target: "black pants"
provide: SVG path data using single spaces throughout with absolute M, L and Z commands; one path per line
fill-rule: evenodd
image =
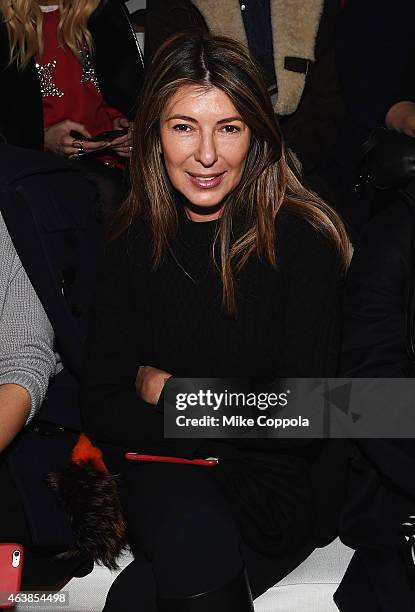
M 184 597 L 216 589 L 236 576 L 245 564 L 247 569 L 254 599 L 259 596 L 298 565 L 311 553 L 315 546 L 313 541 L 304 541 L 300 548 L 278 558 L 266 557 L 247 547 L 242 540 L 224 493 L 210 471 L 216 469 L 170 464 L 141 464 L 132 466 L 120 484 L 120 494 L 135 559 L 115 580 L 108 595 L 104 612 L 126 612 L 140 610 L 157 612 L 156 597 Z

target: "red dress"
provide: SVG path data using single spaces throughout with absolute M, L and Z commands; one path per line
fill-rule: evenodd
M 67 119 L 83 124 L 91 136 L 95 136 L 101 132 L 113 129 L 113 120 L 123 115 L 120 111 L 106 103 L 100 91 L 99 85 L 88 49 L 86 44 L 81 54 L 82 64 L 69 47 L 64 44 L 60 44 L 58 39 L 59 9 L 43 12 L 43 29 L 44 51 L 41 56 L 36 56 L 36 65 L 39 76 L 43 101 L 44 129 Z M 123 166 L 122 161 L 114 160 L 114 156 L 101 157 L 102 161 L 107 162 L 111 161 L 111 165 Z

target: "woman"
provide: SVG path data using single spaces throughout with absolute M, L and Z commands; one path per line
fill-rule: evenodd
M 53 349 L 54 336 L 52 328 L 44 310 L 25 272 L 14 248 L 2 216 L 0 214 L 0 243 L 1 249 L 0 258 L 2 262 L 0 284 L 0 333 L 1 341 L 0 364 L 0 454 L 6 448 L 26 424 L 31 421 L 43 401 L 50 380 L 59 366 Z M 24 325 L 20 324 L 23 313 L 26 318 Z
M 244 49 L 234 41 L 218 37 L 179 35 L 163 46 L 153 61 L 139 107 L 132 162 L 132 187 L 102 269 L 84 375 L 84 426 L 103 451 L 111 468 L 122 475 L 119 493 L 136 560 L 114 581 L 105 610 L 254 610 L 244 566 L 255 598 L 305 558 L 318 543 L 334 537 L 337 507 L 341 502 L 343 446 L 306 442 L 174 440 L 163 439 L 161 393 L 168 377 L 246 377 L 268 381 L 278 376 L 324 376 L 335 372 L 338 336 L 338 303 L 349 250 L 346 233 L 335 212 L 303 187 L 288 163 L 266 85 Z M 209 469 L 172 464 L 132 465 L 122 458 L 125 450 L 183 457 L 220 457 L 220 465 Z
M 55 334 L 47 315 L 33 287 L 17 254 L 3 218 L 0 213 L 0 258 L 1 262 L 0 277 L 0 486 L 2 493 L 0 508 L 0 543 L 15 542 L 22 544 L 24 549 L 24 561 L 22 579 L 22 589 L 44 588 L 54 589 L 74 575 L 85 575 L 91 571 L 90 564 L 78 556 L 65 560 L 54 557 L 50 548 L 35 547 L 33 540 L 34 531 L 38 539 L 43 527 L 38 522 L 33 533 L 33 515 L 38 519 L 35 507 L 31 517 L 25 503 L 30 492 L 22 492 L 16 479 L 13 455 L 23 452 L 21 443 L 26 435 L 34 435 L 32 426 L 43 402 L 50 383 L 63 368 L 54 351 Z M 28 471 L 35 482 L 39 482 L 44 475 L 37 474 L 36 467 L 39 463 L 38 457 L 27 452 L 23 459 L 32 463 Z M 52 466 L 60 465 L 56 458 L 60 453 L 52 450 L 49 460 Z M 56 516 L 42 517 L 53 530 L 56 526 Z M 41 505 L 44 493 L 40 486 L 36 492 L 36 506 Z M 52 436 L 43 437 L 43 446 L 47 448 Z M 60 436 L 59 442 L 67 446 L 67 441 Z M 48 502 L 43 499 L 44 507 L 48 508 Z
M 206 32 L 228 36 L 244 44 L 262 70 L 286 144 L 295 154 L 301 163 L 305 179 L 320 196 L 327 199 L 348 218 L 351 198 L 345 193 L 342 148 L 339 144 L 344 111 L 334 60 L 335 29 L 339 11 L 339 3 L 335 0 L 309 0 L 306 12 L 302 0 L 224 0 L 218 3 L 207 0 L 148 0 L 146 6 L 145 58 L 147 67 L 160 45 L 172 35 L 182 32 Z
M 1 4 L 0 54 L 2 97 L 0 104 L 0 130 L 9 144 L 44 150 L 76 159 L 78 166 L 86 171 L 101 187 L 101 195 L 105 206 L 114 207 L 119 200 L 125 159 L 130 156 L 131 134 L 129 122 L 141 84 L 143 66 L 140 51 L 124 5 L 116 0 L 59 0 L 46 0 L 36 1 L 13 0 Z M 87 140 L 106 132 L 124 129 L 128 132 L 112 139 L 100 138 L 95 142 Z
M 364 609 L 370 612 L 393 609 L 408 612 L 414 610 L 415 592 L 413 579 L 415 553 L 413 533 L 414 497 L 415 444 L 412 438 L 379 438 L 355 439 L 351 464 L 348 497 L 342 522 L 341 539 L 356 551 L 335 597 L 339 610 L 347 612 L 355 609 L 356 598 L 364 604 Z M 369 222 L 356 246 L 346 283 L 344 310 L 345 319 L 341 361 L 341 375 L 350 377 L 395 379 L 414 378 L 414 327 L 415 213 L 413 196 L 415 184 L 413 180 L 405 188 L 398 191 L 388 190 L 389 206 Z M 391 423 L 396 418 L 394 411 L 403 412 L 398 392 L 390 412 Z

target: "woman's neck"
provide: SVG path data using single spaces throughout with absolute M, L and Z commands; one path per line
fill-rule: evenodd
M 40 6 L 55 6 L 59 4 L 59 0 L 41 0 L 38 2 Z
M 219 219 L 222 213 L 223 208 L 222 204 L 212 207 L 206 208 L 198 206 L 194 206 L 190 203 L 187 200 L 183 205 L 186 215 L 191 221 L 196 222 L 206 222 L 213 221 Z

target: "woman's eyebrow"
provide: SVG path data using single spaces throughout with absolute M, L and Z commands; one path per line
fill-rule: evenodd
M 197 120 L 191 117 L 182 115 L 174 115 L 172 116 L 167 118 L 166 121 L 169 121 L 175 119 L 179 119 L 187 121 L 194 123 L 197 123 Z
M 197 120 L 191 117 L 183 115 L 174 115 L 169 117 L 165 120 L 168 121 L 178 119 L 194 123 L 198 123 Z M 239 116 L 235 116 L 233 117 L 225 118 L 218 121 L 217 120 L 217 124 L 220 124 L 229 123 L 233 121 L 239 121 L 243 122 L 243 119 Z
M 218 121 L 217 124 L 229 123 L 230 122 L 235 121 L 239 121 L 243 122 L 243 119 L 239 116 L 235 116 L 233 117 L 225 118 Z

